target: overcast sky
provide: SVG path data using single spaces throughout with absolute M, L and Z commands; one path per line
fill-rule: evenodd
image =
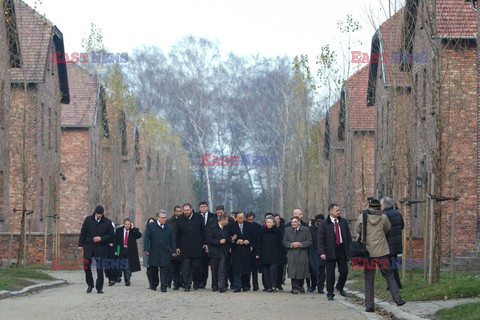
M 313 58 L 319 53 L 321 46 L 330 43 L 338 52 L 339 33 L 336 22 L 345 19 L 349 13 L 362 24 L 363 29 L 357 36 L 363 45 L 356 44 L 352 50 L 369 51 L 374 28 L 368 18 L 367 11 L 374 13 L 376 22 L 385 20 L 386 13 L 381 9 L 380 1 L 388 3 L 388 0 L 338 0 L 334 1 L 320 0 L 159 0 L 86 0 L 78 1 L 52 0 L 44 0 L 37 8 L 63 32 L 66 52 L 82 52 L 81 40 L 88 36 L 91 22 L 102 28 L 105 46 L 111 52 L 126 52 L 131 53 L 133 48 L 143 45 L 155 45 L 166 51 L 177 41 L 188 34 L 218 41 L 223 53 L 232 52 L 242 55 L 253 55 L 274 56 L 307 54 Z M 26 0 L 33 7 L 38 0 Z

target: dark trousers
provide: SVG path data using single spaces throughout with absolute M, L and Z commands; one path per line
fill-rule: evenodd
M 119 277 L 121 277 L 123 272 L 124 279 L 125 281 L 129 281 L 131 277 L 132 272 L 131 271 L 128 265 L 128 263 L 125 269 L 119 269 Z M 125 249 L 121 255 L 121 258 L 124 259 L 128 259 L 127 253 L 127 249 Z
M 366 308 L 374 308 L 374 287 L 375 275 L 378 264 L 372 263 L 372 259 L 376 259 L 374 258 L 369 258 L 368 266 L 365 266 L 364 270 L 365 292 L 365 304 Z M 392 298 L 394 302 L 398 303 L 402 300 L 399 289 L 395 280 L 388 256 L 376 258 L 382 261 L 380 265 L 380 270 L 382 274 L 386 281 L 391 293 Z
M 181 261 L 181 270 L 183 278 L 183 282 L 184 288 L 190 288 L 192 285 L 192 280 L 197 287 L 203 279 L 202 266 L 203 258 L 190 257 L 184 257 Z
M 149 289 L 153 288 L 152 287 L 152 282 L 151 271 L 150 267 L 147 267 L 146 269 L 146 273 L 149 285 Z
M 278 287 L 282 285 L 283 281 L 283 275 L 285 267 L 285 264 L 280 264 L 278 265 L 277 278 L 277 283 L 276 287 Z
M 183 286 L 183 280 L 181 272 L 181 261 L 179 260 L 171 260 L 171 266 L 170 271 L 171 269 L 170 276 L 170 280 L 169 285 L 173 280 L 173 284 L 174 288 L 184 287 Z
M 256 254 L 251 254 L 251 270 L 252 284 L 253 288 L 257 288 L 257 290 L 259 286 L 258 279 L 258 273 L 259 269 L 258 265 L 258 261 L 256 258 Z M 250 288 L 250 273 L 249 275 L 249 280 L 248 278 L 247 288 Z
M 204 253 L 204 255 L 202 263 L 202 268 L 201 272 L 202 276 L 200 280 L 199 286 L 204 287 L 206 287 L 208 278 L 209 264 L 210 259 L 207 253 Z
M 220 258 L 210 258 L 210 263 L 212 275 L 212 289 L 216 290 L 221 289 L 226 289 L 227 283 L 227 258 L 228 257 L 224 256 Z
M 168 276 L 170 272 L 170 267 L 168 266 L 159 266 L 161 267 L 155 266 L 150 266 L 151 277 L 152 283 L 152 288 L 155 289 L 158 287 L 159 283 L 159 268 L 160 270 L 160 284 L 162 289 L 163 289 L 167 288 L 168 284 Z
M 337 284 L 335 287 L 340 291 L 343 290 L 345 284 L 347 279 L 348 272 L 348 268 L 347 261 L 344 244 L 343 243 L 335 247 L 335 251 L 336 259 L 332 260 L 326 260 L 326 278 L 327 296 L 334 296 L 335 270 L 337 264 L 338 264 L 339 276 Z
M 264 286 L 266 290 L 271 289 L 276 286 L 277 282 L 277 277 L 278 265 L 276 264 L 263 264 L 263 271 L 262 275 L 264 280 Z
M 84 264 L 86 278 L 86 282 L 88 286 L 93 287 L 94 285 L 93 277 L 91 268 L 92 260 L 92 259 L 96 259 L 97 263 L 96 268 L 97 273 L 97 277 L 95 285 L 96 290 L 101 290 L 103 289 L 104 279 L 103 262 L 101 258 L 93 258 L 91 259 L 87 259 L 88 262 Z
M 302 289 L 303 289 L 304 283 L 304 279 L 291 279 L 292 285 L 292 290 L 296 290 L 298 291 Z
M 393 274 L 396 281 L 398 287 L 401 288 L 402 288 L 402 286 L 399 275 L 398 270 L 401 265 L 398 264 L 397 255 L 393 255 L 395 256 L 389 256 L 391 263 Z
M 248 288 L 247 285 L 249 279 L 249 275 L 247 274 L 243 274 L 245 275 L 233 275 L 234 286 L 235 287 L 233 288 L 238 290 L 244 288 L 244 289 Z
M 325 282 L 325 266 L 321 265 L 323 266 L 319 266 L 319 271 L 317 275 L 317 280 L 318 292 L 320 292 L 324 290 Z

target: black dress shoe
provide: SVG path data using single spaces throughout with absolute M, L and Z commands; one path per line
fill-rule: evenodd
M 179 290 L 179 286 L 175 286 L 174 285 L 173 290 Z
M 101 290 L 97 290 L 98 295 L 99 294 L 103 294 L 104 292 Z
M 327 295 L 327 299 L 331 301 L 334 300 L 334 297 L 330 295 Z
M 271 289 L 267 289 L 266 292 L 273 292 L 273 290 Z
M 283 289 L 282 285 L 279 285 L 277 288 L 278 290 L 283 291 Z
M 157 289 L 152 287 L 150 288 L 152 291 L 156 291 Z
M 369 312 L 375 312 L 375 309 L 373 308 L 366 308 L 366 310 L 364 311 Z
M 241 289 L 234 289 L 233 292 L 236 293 L 241 292 Z
M 323 290 L 319 290 L 318 293 L 320 294 L 324 294 L 324 291 Z
M 305 293 L 305 289 L 303 288 L 304 287 L 300 288 L 299 292 L 301 293 Z
M 344 297 L 348 296 L 347 295 L 345 291 L 343 290 L 339 290 L 340 295 Z
M 407 303 L 406 302 L 405 300 L 401 300 L 401 301 L 397 303 L 397 306 L 401 306 Z
M 242 289 L 244 292 L 250 291 L 250 288 L 248 287 L 246 287 Z
M 161 288 L 161 292 L 167 292 L 167 289 L 165 288 Z
M 125 286 L 130 286 L 131 285 L 130 280 L 126 280 L 125 282 Z
M 93 288 L 93 286 L 88 286 L 86 292 L 87 293 L 88 293 L 92 292 Z
M 190 287 L 187 287 L 185 288 L 184 289 L 185 292 L 190 292 Z
M 220 289 L 219 292 L 221 293 L 225 293 L 226 291 L 226 289 Z
M 290 292 L 293 294 L 298 294 L 298 290 L 296 289 L 294 289 Z
M 109 284 L 107 285 L 111 286 L 115 285 L 116 282 L 114 281 L 109 281 Z
M 255 287 L 254 286 L 253 291 L 258 291 L 259 289 L 259 287 Z
M 218 290 L 218 288 L 212 288 L 212 292 L 217 292 Z

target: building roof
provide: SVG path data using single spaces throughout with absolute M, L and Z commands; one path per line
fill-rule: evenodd
M 375 129 L 375 108 L 368 107 L 366 102 L 369 71 L 369 65 L 367 65 L 354 74 L 347 80 L 345 96 L 346 103 L 347 121 L 348 129 L 353 130 L 361 130 L 370 131 Z M 343 89 L 345 91 L 345 85 Z
M 464 38 L 465 37 L 476 37 L 477 33 L 477 23 L 475 14 L 472 9 L 470 1 L 460 0 L 437 0 L 437 8 L 436 13 L 438 24 L 437 32 L 440 37 Z
M 70 104 L 62 104 L 61 119 L 61 127 L 91 127 L 95 125 L 97 105 L 98 105 L 99 93 L 99 83 L 96 78 L 88 74 L 88 72 L 75 64 L 68 62 L 67 67 L 70 83 Z
M 54 48 L 51 46 L 52 40 L 55 45 L 55 49 L 64 52 L 63 35 L 50 21 L 38 13 L 21 0 L 11 0 L 14 2 L 15 14 L 15 18 L 19 40 L 19 44 L 22 64 L 22 68 L 10 68 L 11 82 L 26 82 L 30 83 L 43 82 L 45 78 L 47 62 Z M 58 74 L 60 81 L 60 88 L 62 92 L 62 103 L 68 103 L 68 81 L 65 63 L 58 63 Z

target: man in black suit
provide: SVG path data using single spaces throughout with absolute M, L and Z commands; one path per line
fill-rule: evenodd
M 167 216 L 165 211 L 161 210 L 157 215 L 157 221 L 153 223 L 148 224 L 145 234 L 144 246 L 144 250 L 148 256 L 148 265 L 151 270 L 152 290 L 156 290 L 159 283 L 159 266 L 160 268 L 160 283 L 162 292 L 167 292 L 168 278 L 170 271 L 170 258 L 172 254 L 176 254 L 176 244 L 172 229 L 172 228 L 167 222 Z
M 326 220 L 320 224 L 318 232 L 318 253 L 321 259 L 326 261 L 326 278 L 327 296 L 328 300 L 333 300 L 334 295 L 335 271 L 336 264 L 338 264 L 339 273 L 339 277 L 336 288 L 342 296 L 347 296 L 343 289 L 347 279 L 348 271 L 347 261 L 350 260 L 350 252 L 351 234 L 346 220 L 340 217 L 340 207 L 336 204 L 333 203 L 328 206 L 329 214 Z
M 218 217 L 218 222 L 210 224 L 207 230 L 207 234 L 208 254 L 210 258 L 210 263 L 212 275 L 212 291 L 220 291 L 220 293 L 226 292 L 227 278 L 227 261 L 229 249 L 228 235 L 228 231 L 226 227 L 228 223 L 227 215 L 223 214 Z
M 183 287 L 183 280 L 181 272 L 181 257 L 175 254 L 171 256 L 171 270 L 169 280 L 169 288 L 173 280 L 173 290 L 177 290 L 181 287 Z M 178 218 L 180 218 L 183 214 L 180 206 L 176 205 L 178 206 L 174 206 L 174 214 L 167 220 L 167 224 L 171 225 L 174 237 L 176 236 L 177 230 L 177 224 Z
M 107 254 L 107 245 L 113 241 L 114 233 L 114 229 L 111 221 L 104 216 L 104 208 L 101 206 L 97 206 L 93 214 L 85 218 L 81 230 L 79 241 L 79 249 L 83 249 L 84 258 L 87 262 L 84 264 L 84 268 L 86 276 L 87 289 L 87 293 L 91 292 L 94 286 L 91 268 L 92 258 L 96 259 L 97 279 L 95 285 L 96 289 L 99 294 L 103 293 L 103 285 L 104 281 L 103 268 L 103 259 L 105 259 Z
M 251 266 L 250 259 L 250 255 L 253 250 L 252 244 L 253 228 L 251 224 L 245 221 L 245 215 L 243 211 L 238 211 L 236 217 L 236 221 L 230 224 L 229 225 L 229 233 L 231 244 L 231 257 L 232 271 L 234 283 L 234 292 L 248 291 L 248 283 Z
M 204 226 L 206 229 L 210 224 L 210 223 L 214 222 L 216 218 L 216 215 L 209 211 L 208 204 L 206 201 L 201 201 L 199 204 L 199 211 L 201 216 L 203 220 Z M 206 286 L 208 278 L 209 257 L 207 252 L 205 251 L 203 255 L 202 266 L 201 275 L 202 273 L 202 281 L 199 285 L 199 289 L 204 289 Z
M 306 222 L 303 221 L 303 212 L 299 209 L 294 209 L 293 212 L 293 217 L 295 217 L 299 219 L 302 226 L 308 226 Z M 285 226 L 285 228 L 290 227 L 291 227 L 291 222 L 288 222 Z
M 137 243 L 137 239 L 141 238 L 142 234 L 139 229 L 134 227 L 132 222 L 130 218 L 125 218 L 123 226 L 116 229 L 115 235 L 114 248 L 116 249 L 116 253 L 120 259 L 127 259 L 128 261 L 126 268 L 123 268 L 124 278 L 126 286 L 130 286 L 130 280 L 132 272 L 141 271 Z M 122 271 L 120 271 L 121 276 Z
M 251 223 L 252 227 L 252 244 L 253 250 L 251 253 L 251 269 L 252 281 L 253 291 L 259 291 L 258 275 L 259 265 L 258 267 L 259 261 L 256 257 L 258 252 L 256 252 L 258 240 L 262 231 L 262 227 L 259 223 L 255 222 L 255 212 L 249 212 L 246 216 L 248 223 Z M 250 289 L 250 281 L 248 280 L 247 288 Z
M 177 229 L 176 240 L 177 248 L 176 253 L 181 255 L 181 261 L 183 280 L 184 289 L 186 292 L 190 291 L 193 279 L 193 286 L 195 291 L 203 284 L 204 278 L 202 267 L 204 255 L 207 250 L 206 239 L 206 231 L 204 221 L 199 213 L 193 214 L 191 205 L 187 203 L 182 206 L 183 214 L 177 221 Z

